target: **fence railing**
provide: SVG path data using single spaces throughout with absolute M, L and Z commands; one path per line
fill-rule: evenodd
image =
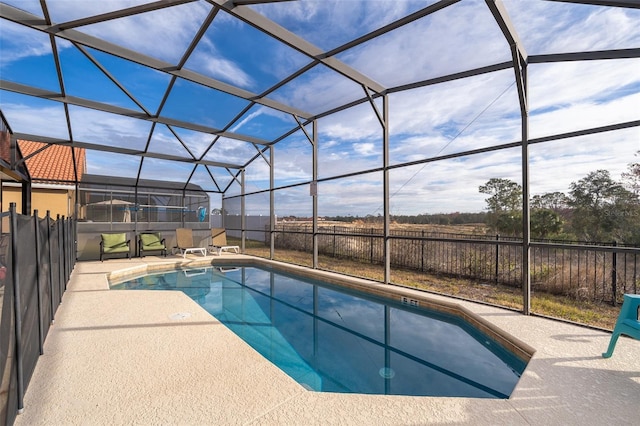
M 44 341 L 61 300 L 76 260 L 75 220 L 60 218 L 52 220 L 47 212 L 46 218 L 39 218 L 36 210 L 33 216 L 16 214 L 15 204 L 11 204 L 10 210 L 0 214 L 4 228 L 0 238 L 0 425 L 11 425 L 23 407 L 23 398 L 39 357 L 43 352 Z
M 530 265 L 531 283 L 534 290 L 564 295 L 579 300 L 615 303 L 621 302 L 623 293 L 637 293 L 640 286 L 640 248 L 620 246 L 614 242 L 602 243 L 559 242 L 547 240 L 536 240 L 531 243 Z M 517 287 L 522 284 L 522 239 L 515 237 L 443 233 L 407 230 L 390 230 L 390 265 L 394 267 Z M 319 226 L 318 231 L 318 254 L 326 256 L 351 259 L 374 264 L 384 264 L 384 237 L 382 229 L 335 226 Z M 310 226 L 290 225 L 277 225 L 275 232 L 275 249 L 288 249 L 309 252 L 313 249 L 313 234 Z

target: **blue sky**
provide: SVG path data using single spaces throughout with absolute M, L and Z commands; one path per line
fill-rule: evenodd
M 390 94 L 390 165 L 513 142 L 520 139 L 520 114 L 513 70 L 508 70 L 397 93 Z M 511 60 L 507 43 L 483 0 L 464 1 L 337 55 L 341 61 L 387 88 Z M 529 65 L 530 138 L 640 119 L 640 59 L 613 60 Z M 640 11 L 537 0 L 503 0 L 528 55 L 640 47 Z M 486 204 L 477 187 L 495 176 L 521 182 L 519 147 L 391 170 L 391 213 L 409 214 L 483 210 Z M 258 95 L 311 62 L 308 57 L 221 11 L 186 62 L 185 68 Z M 158 124 L 151 134 L 151 122 L 74 106 L 69 110 L 74 141 L 144 150 L 149 141 L 149 151 L 187 157 L 191 155 L 231 164 L 243 164 L 257 154 L 256 146 L 230 138 L 222 138 L 206 153 L 213 136 L 203 132 Z M 90 48 L 78 48 L 68 41 L 56 39 L 67 94 L 155 115 L 171 76 Z M 321 49 L 329 50 L 435 2 L 425 1 L 305 0 L 251 7 Z M 530 146 L 531 193 L 567 192 L 570 184 L 594 170 L 607 169 L 616 180 L 636 158 L 632 155 L 640 149 L 640 128 L 634 128 Z M 296 126 L 291 115 L 257 104 L 230 125 L 230 121 L 248 105 L 248 101 L 179 78 L 161 111 L 161 116 L 200 124 L 270 141 Z M 76 29 L 171 64 L 177 64 L 212 8 L 211 4 L 201 1 Z M 382 131 L 371 105 L 363 104 L 318 120 L 319 176 L 326 178 L 382 166 Z M 3 19 L 0 23 L 1 79 L 60 93 L 49 37 Z M 363 97 L 363 88 L 325 65 L 319 65 L 269 94 L 267 98 L 315 114 Z M 0 105 L 14 132 L 70 139 L 62 103 L 37 99 L 1 90 Z M 378 172 L 319 184 L 320 215 L 381 213 L 382 173 Z M 276 185 L 288 185 L 311 179 L 311 145 L 300 131 L 276 144 L 274 156 Z M 63 0 L 47 2 L 53 22 L 59 23 L 148 2 Z M 124 156 L 89 150 L 88 157 L 89 173 L 110 174 L 116 164 L 123 176 L 137 176 L 138 162 Z M 143 164 L 141 178 L 181 181 L 191 172 L 184 164 L 148 159 Z M 288 190 L 276 198 L 277 214 L 311 214 L 309 192 L 307 187 Z M 247 170 L 247 192 L 269 188 L 268 164 L 260 157 Z M 39 0 L 13 0 L 5 2 L 42 17 Z M 192 180 L 207 190 L 217 190 L 207 171 L 199 167 Z M 226 169 L 210 168 L 219 185 L 226 186 L 231 180 Z M 91 61 L 99 62 L 135 99 L 135 103 Z M 230 193 L 240 193 L 236 185 Z

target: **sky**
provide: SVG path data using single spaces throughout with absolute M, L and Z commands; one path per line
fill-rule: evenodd
M 213 138 L 207 133 L 158 123 L 152 130 L 151 122 L 70 105 L 71 136 L 62 103 L 1 91 L 0 106 L 13 131 L 63 139 L 215 161 L 240 166 L 257 157 L 246 169 L 246 192 L 269 189 L 269 161 L 274 161 L 276 185 L 290 188 L 275 193 L 277 215 L 311 216 L 313 207 L 309 186 L 288 187 L 312 179 L 312 146 L 301 130 L 281 140 L 263 159 L 255 145 L 224 136 L 208 150 Z M 513 69 L 389 94 L 389 162 L 390 166 L 520 141 L 521 119 Z M 466 0 L 336 55 L 337 59 L 385 87 L 390 88 L 511 60 L 509 46 L 483 0 Z M 528 65 L 530 139 L 640 119 L 640 58 Z M 370 103 L 364 103 L 318 120 L 319 215 L 382 215 L 382 128 Z M 522 150 L 515 148 L 390 169 L 391 214 L 474 212 L 486 209 L 485 196 L 477 188 L 492 178 L 506 178 L 522 184 Z M 537 0 L 503 0 L 528 55 L 640 48 L 640 11 Z M 310 63 L 308 57 L 220 10 L 185 63 L 185 68 L 258 95 Z M 140 112 L 157 113 L 171 76 L 59 38 L 55 39 L 67 94 Z M 369 0 L 306 0 L 250 7 L 322 50 L 331 50 L 435 2 L 429 1 Z M 530 145 L 529 152 L 531 194 L 569 190 L 570 184 L 599 169 L 606 169 L 617 180 L 640 151 L 640 126 L 616 131 Z M 292 116 L 257 103 L 241 115 L 249 101 L 178 78 L 159 115 L 272 142 L 298 125 Z M 178 63 L 213 7 L 201 1 L 75 29 L 172 65 Z M 0 19 L 0 76 L 4 80 L 60 93 L 49 36 Z M 315 115 L 364 97 L 364 88 L 324 65 L 317 65 L 268 94 L 267 98 Z M 61 0 L 47 3 L 52 20 L 57 24 L 148 2 Z M 119 175 L 136 178 L 140 164 L 136 157 L 88 150 L 88 173 L 110 175 L 116 166 Z M 140 168 L 141 178 L 183 182 L 192 174 L 190 165 L 147 157 Z M 191 180 L 209 192 L 230 186 L 228 195 L 241 193 L 225 168 L 198 166 Z M 249 214 L 269 214 L 268 193 L 251 196 L 247 206 Z M 39 0 L 13 0 L 4 2 L 43 17 Z M 135 100 L 130 99 L 95 63 L 107 71 Z M 326 180 L 365 170 L 375 170 L 363 175 Z M 374 104 L 382 111 L 380 98 Z

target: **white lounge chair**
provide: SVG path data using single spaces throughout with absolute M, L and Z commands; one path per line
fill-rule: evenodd
M 176 228 L 176 246 L 174 249 L 178 249 L 185 259 L 186 258 L 186 254 L 190 253 L 199 252 L 204 256 L 206 256 L 206 251 L 207 251 L 205 247 L 194 247 L 192 230 L 189 228 Z
M 211 253 L 216 253 L 221 256 L 222 251 L 229 251 L 233 250 L 235 253 L 239 253 L 239 246 L 235 245 L 228 245 L 226 236 L 226 232 L 224 228 L 211 228 L 211 243 L 209 247 Z

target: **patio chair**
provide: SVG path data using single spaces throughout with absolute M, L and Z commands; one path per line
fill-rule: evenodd
M 235 245 L 228 245 L 227 243 L 226 232 L 224 228 L 211 228 L 211 243 L 209 246 L 211 253 L 215 252 L 220 256 L 223 250 L 227 251 L 232 250 L 236 253 L 239 253 L 239 246 Z
M 103 261 L 104 255 L 109 254 L 115 254 L 126 253 L 128 259 L 130 259 L 130 240 L 127 240 L 126 233 L 114 233 L 106 234 L 101 234 L 100 249 L 100 260 Z
M 611 337 L 607 351 L 601 355 L 605 358 L 610 358 L 612 355 L 619 336 L 623 334 L 638 340 L 640 340 L 640 322 L 639 318 L 640 302 L 640 295 L 636 294 L 624 294 L 624 301 Z
M 139 255 L 140 257 L 144 257 L 144 252 L 151 251 L 159 251 L 166 257 L 167 252 L 166 250 L 165 239 L 161 237 L 161 233 L 149 232 L 144 232 L 139 235 L 138 243 Z
M 189 228 L 176 228 L 176 246 L 173 248 L 180 251 L 184 258 L 186 258 L 186 254 L 190 253 L 199 252 L 204 256 L 206 256 L 206 247 L 194 247 L 192 230 Z

